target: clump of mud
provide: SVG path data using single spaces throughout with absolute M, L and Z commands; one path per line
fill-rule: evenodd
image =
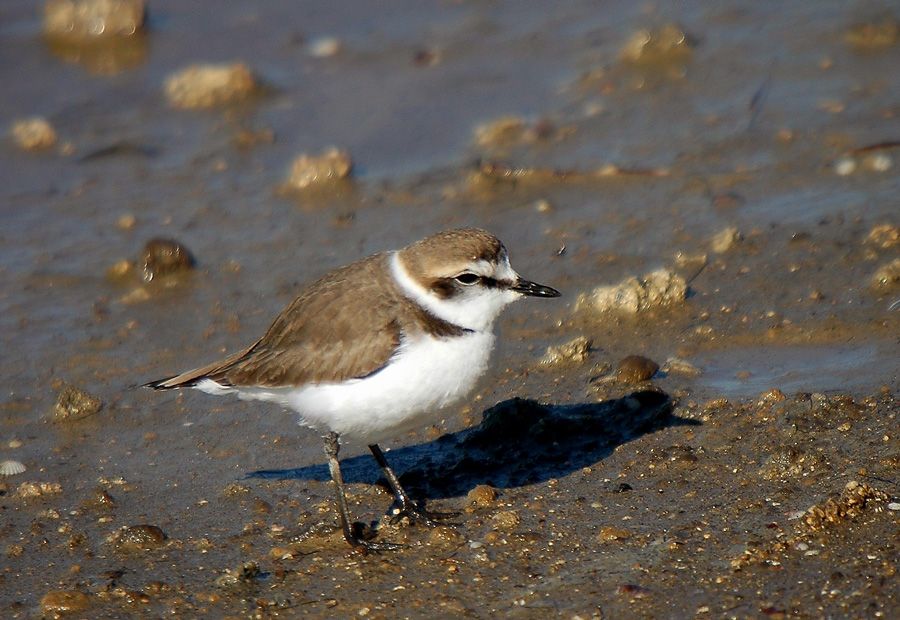
M 117 37 L 130 37 L 141 31 L 145 23 L 146 9 L 144 0 L 48 0 L 44 7 L 43 27 L 45 35 L 73 40 L 88 40 Z
M 579 295 L 575 307 L 576 311 L 585 310 L 601 313 L 610 312 L 618 312 L 634 314 L 651 308 L 676 305 L 682 303 L 686 297 L 687 283 L 683 277 L 672 271 L 665 269 L 660 269 L 644 275 L 642 278 L 630 277 L 615 285 L 599 287 L 590 292 Z
M 14 121 L 11 127 L 11 134 L 17 146 L 25 150 L 32 151 L 43 150 L 51 148 L 57 143 L 57 134 L 55 130 L 48 120 L 42 117 L 37 116 Z
M 80 64 L 93 73 L 111 75 L 140 64 L 147 58 L 148 44 L 145 34 L 146 12 L 144 0 L 49 0 L 45 5 L 43 26 L 44 40 L 51 53 L 66 62 Z
M 53 421 L 59 423 L 80 420 L 95 414 L 101 410 L 103 403 L 100 399 L 75 386 L 66 384 L 61 390 L 53 407 L 52 416 Z
M 872 277 L 871 283 L 874 288 L 879 289 L 895 289 L 900 283 L 900 258 L 898 258 L 878 268 Z
M 572 127 L 557 127 L 550 119 L 542 118 L 532 122 L 517 116 L 504 116 L 477 126 L 474 132 L 475 143 L 482 148 L 492 149 L 561 139 L 570 135 L 575 131 Z
M 321 188 L 349 178 L 353 167 L 352 161 L 348 153 L 342 150 L 332 147 L 318 155 L 302 154 L 292 162 L 286 183 L 286 190 L 304 190 L 312 188 Z
M 585 361 L 589 357 L 593 344 L 593 340 L 584 336 L 579 336 L 570 341 L 563 344 L 548 347 L 545 354 L 539 362 L 543 365 L 552 365 L 570 363 L 580 363 Z
M 885 14 L 873 20 L 855 24 L 848 29 L 845 34 L 845 40 L 853 48 L 859 51 L 868 52 L 886 49 L 900 42 L 900 21 L 894 15 Z
M 147 283 L 161 277 L 191 271 L 195 265 L 195 260 L 189 249 L 176 240 L 157 238 L 147 242 L 142 253 L 142 276 Z
M 118 551 L 124 553 L 136 553 L 150 551 L 164 545 L 169 538 L 162 529 L 155 525 L 141 524 L 132 526 L 125 526 L 108 537 L 107 541 Z
M 621 58 L 626 61 L 640 65 L 648 65 L 686 61 L 690 56 L 694 45 L 691 39 L 680 26 L 673 24 L 669 24 L 657 29 L 640 29 L 631 36 L 621 50 Z
M 170 104 L 174 107 L 186 109 L 205 109 L 245 100 L 262 89 L 259 82 L 246 63 L 239 62 L 228 64 L 197 64 L 189 66 L 169 76 L 164 82 L 164 92 Z
M 749 565 L 761 563 L 777 563 L 778 557 L 794 548 L 803 549 L 808 546 L 806 541 L 812 536 L 825 534 L 835 529 L 842 527 L 868 510 L 881 511 L 890 500 L 890 495 L 865 483 L 850 481 L 839 495 L 812 506 L 802 514 L 794 530 L 794 534 L 768 544 L 748 549 L 740 556 L 731 561 L 731 567 L 735 570 L 740 570 Z

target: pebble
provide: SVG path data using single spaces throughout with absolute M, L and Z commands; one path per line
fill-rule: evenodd
M 503 530 L 507 531 L 515 529 L 520 524 L 520 518 L 517 512 L 512 510 L 507 510 L 495 513 L 491 520 L 493 528 L 497 530 Z
M 553 365 L 563 363 L 579 363 L 585 361 L 588 357 L 593 344 L 593 340 L 583 336 L 580 336 L 568 342 L 561 345 L 549 346 L 546 351 L 540 362 L 543 365 Z
M 887 48 L 896 44 L 900 38 L 900 22 L 889 13 L 876 20 L 857 24 L 848 29 L 845 35 L 845 39 L 847 43 L 861 51 L 869 51 Z
M 669 306 L 682 303 L 686 297 L 687 283 L 683 277 L 667 269 L 660 269 L 644 275 L 643 278 L 632 277 L 612 286 L 601 286 L 588 293 L 582 293 L 576 301 L 575 310 L 590 309 L 599 313 L 616 311 L 634 314 L 654 307 Z
M 683 30 L 676 24 L 667 24 L 658 29 L 641 29 L 635 32 L 627 41 L 620 52 L 620 56 L 627 61 L 640 64 L 649 64 L 685 60 L 690 54 L 693 47 L 689 38 Z
M 243 100 L 260 90 L 259 82 L 248 66 L 241 62 L 228 64 L 197 64 L 189 66 L 169 76 L 164 82 L 164 92 L 170 104 L 175 107 L 185 109 L 199 109 L 210 108 Z
M 465 541 L 464 536 L 455 528 L 441 525 L 430 529 L 428 536 L 428 544 L 442 548 L 449 548 L 461 545 Z
M 62 494 L 62 488 L 60 483 L 36 482 L 24 482 L 19 485 L 16 492 L 16 496 L 25 499 L 40 497 L 48 495 Z
M 613 526 L 602 526 L 597 536 L 597 540 L 601 542 L 605 542 L 625 540 L 632 537 L 632 532 L 624 528 Z
M 159 277 L 190 271 L 195 266 L 195 260 L 190 250 L 178 241 L 168 239 L 156 238 L 146 242 L 141 258 L 143 278 L 147 283 Z
M 895 258 L 894 260 L 878 268 L 872 277 L 871 283 L 874 288 L 878 288 L 891 289 L 897 286 L 900 281 L 900 258 Z
M 888 154 L 882 153 L 874 153 L 868 155 L 863 158 L 862 165 L 868 169 L 877 172 L 885 172 L 891 169 L 893 164 L 893 160 Z
M 712 238 L 710 247 L 713 252 L 719 254 L 724 253 L 731 249 L 734 245 L 743 239 L 742 235 L 736 227 L 728 227 L 719 232 Z
M 686 360 L 675 357 L 669 357 L 662 366 L 663 372 L 690 377 L 696 377 L 702 375 L 702 370 L 698 367 Z
M 873 227 L 866 238 L 865 242 L 883 249 L 888 249 L 896 245 L 900 244 L 900 227 L 890 224 L 881 224 Z
M 473 505 L 477 508 L 489 507 L 496 501 L 498 494 L 495 488 L 488 485 L 478 485 L 468 492 L 466 500 L 468 504 Z
M 320 37 L 311 41 L 308 46 L 308 51 L 311 56 L 317 58 L 326 58 L 336 56 L 342 49 L 342 44 L 339 38 L 333 37 Z
M 286 183 L 288 189 L 301 190 L 333 183 L 348 178 L 351 174 L 353 165 L 349 154 L 332 146 L 319 155 L 302 154 L 292 162 Z
M 496 147 L 500 145 L 507 144 L 521 140 L 527 128 L 527 123 L 523 118 L 514 116 L 505 116 L 484 124 L 477 126 L 474 133 L 475 141 L 479 146 L 486 147 Z
M 833 166 L 836 174 L 840 176 L 848 176 L 852 174 L 856 171 L 857 165 L 856 161 L 852 158 L 848 157 L 843 157 L 835 161 Z
M 631 355 L 622 359 L 619 363 L 616 372 L 616 379 L 619 383 L 628 384 L 634 384 L 643 382 L 652 378 L 655 373 L 659 370 L 659 365 L 648 358 L 637 355 Z
M 40 609 L 42 614 L 47 617 L 55 617 L 68 614 L 74 614 L 82 612 L 86 610 L 90 603 L 90 599 L 88 595 L 78 590 L 53 590 L 48 592 L 41 598 L 40 605 Z
M 102 38 L 127 37 L 133 36 L 143 29 L 146 13 L 145 0 L 47 0 L 44 7 L 43 29 L 45 34 L 52 37 L 89 41 Z
M 42 117 L 38 116 L 14 121 L 11 127 L 11 134 L 16 144 L 21 148 L 30 151 L 47 149 L 53 147 L 57 142 L 57 134 L 50 122 Z
M 80 420 L 97 413 L 102 409 L 103 404 L 100 399 L 73 385 L 65 385 L 58 395 L 56 402 L 53 408 L 53 421 L 59 423 Z
M 892 502 L 887 505 L 888 509 L 892 511 L 896 511 L 900 510 L 900 502 Z
M 164 544 L 168 537 L 162 529 L 154 525 L 140 524 L 142 525 L 127 526 L 112 534 L 107 540 L 115 546 L 118 551 L 123 552 L 132 552 L 149 551 L 159 547 Z

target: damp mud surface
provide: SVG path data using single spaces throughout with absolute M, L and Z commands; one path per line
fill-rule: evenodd
M 138 29 L 59 40 L 44 21 L 42 3 L 11 0 L 0 7 L 0 120 L 4 133 L 0 146 L 0 617 L 237 617 L 888 618 L 900 616 L 898 381 L 900 377 L 899 14 L 891 3 L 699 3 L 557 2 L 549 6 L 485 2 L 281 4 L 148 2 Z M 520 274 L 563 291 L 560 300 L 521 300 L 502 316 L 492 368 L 469 399 L 445 411 L 442 422 L 382 446 L 407 488 L 431 509 L 461 514 L 434 530 L 392 518 L 391 495 L 364 445 L 342 450 L 352 513 L 377 539 L 405 544 L 397 551 L 360 556 L 341 539 L 320 438 L 275 407 L 194 393 L 156 393 L 136 386 L 221 357 L 254 341 L 299 288 L 332 268 L 448 227 L 483 226 L 503 239 Z M 244 79 L 190 80 L 185 67 L 240 67 Z M 178 75 L 179 93 L 203 106 L 180 105 L 165 88 Z

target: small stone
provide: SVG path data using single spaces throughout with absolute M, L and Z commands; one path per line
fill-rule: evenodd
M 777 388 L 774 388 L 762 394 L 761 394 L 757 401 L 757 406 L 762 407 L 767 406 L 777 402 L 783 402 L 787 397 L 783 392 Z
M 869 170 L 876 172 L 885 172 L 891 169 L 893 164 L 892 158 L 887 153 L 872 153 L 864 157 L 862 161 L 862 165 Z
M 616 311 L 634 314 L 654 307 L 669 306 L 682 303 L 686 297 L 687 284 L 684 278 L 673 272 L 665 269 L 661 269 L 644 275 L 641 279 L 632 277 L 612 286 L 601 286 L 588 293 L 584 293 L 579 296 L 575 305 L 575 310 L 590 309 L 599 313 Z
M 51 148 L 57 143 L 57 135 L 51 124 L 44 117 L 32 117 L 19 120 L 13 122 L 11 129 L 12 136 L 17 145 L 22 149 L 31 151 Z
M 124 214 L 119 217 L 116 224 L 119 229 L 125 231 L 130 231 L 134 229 L 136 225 L 137 219 L 133 214 Z
M 19 485 L 16 492 L 16 496 L 20 498 L 27 499 L 35 498 L 50 495 L 62 494 L 62 488 L 60 483 L 34 482 L 24 482 Z
M 510 510 L 502 511 L 495 513 L 491 520 L 494 529 L 507 531 L 515 529 L 520 524 L 520 519 L 517 512 Z
M 88 595 L 80 591 L 74 590 L 55 590 L 47 592 L 41 599 L 40 604 L 40 609 L 42 614 L 47 617 L 57 617 L 62 615 L 79 613 L 85 611 L 88 607 L 90 603 L 90 599 Z
M 80 420 L 95 414 L 102 409 L 103 404 L 100 399 L 75 386 L 66 384 L 58 395 L 53 411 L 52 421 L 59 423 Z
M 194 268 L 195 262 L 193 255 L 184 245 L 177 241 L 169 239 L 156 238 L 147 242 L 144 248 L 141 261 L 142 267 L 143 279 L 148 282 L 160 277 L 189 271 Z
M 682 29 L 676 24 L 668 24 L 658 29 L 641 29 L 635 32 L 628 40 L 621 51 L 621 57 L 626 61 L 638 64 L 653 64 L 685 61 L 690 56 L 693 46 L 690 39 Z
M 438 547 L 445 548 L 455 547 L 461 545 L 465 539 L 463 535 L 455 528 L 441 525 L 430 529 L 428 537 L 428 544 Z
M 131 260 L 123 259 L 116 262 L 109 267 L 106 272 L 106 276 L 110 281 L 119 282 L 129 279 L 134 276 L 135 270 L 135 265 Z
M 48 0 L 45 4 L 43 25 L 44 33 L 49 36 L 88 41 L 102 38 L 125 37 L 135 36 L 144 26 L 146 12 L 144 0 Z
M 857 165 L 856 161 L 852 158 L 848 157 L 843 157 L 835 161 L 833 166 L 836 174 L 840 176 L 848 176 L 852 174 L 856 171 Z
M 711 241 L 711 250 L 715 253 L 721 254 L 726 252 L 732 248 L 735 244 L 743 239 L 743 237 L 736 227 L 728 227 L 716 234 Z
M 689 377 L 696 377 L 702 375 L 702 370 L 688 361 L 677 357 L 671 357 L 666 360 L 662 367 L 663 371 L 669 374 L 674 374 Z
M 108 539 L 116 548 L 119 552 L 134 552 L 149 551 L 157 548 L 164 544 L 168 537 L 159 526 L 144 524 L 139 525 L 127 526 L 112 534 Z
M 256 562 L 252 561 L 248 561 L 233 569 L 226 569 L 225 573 L 215 580 L 215 586 L 226 589 L 233 589 L 238 588 L 243 585 L 250 584 L 256 581 L 261 574 L 260 568 Z
M 308 46 L 308 52 L 312 57 L 321 58 L 326 58 L 336 56 L 342 49 L 342 43 L 337 37 L 320 37 L 311 41 Z
M 583 336 L 580 336 L 562 345 L 550 346 L 547 350 L 540 363 L 544 365 L 552 365 L 564 363 L 579 363 L 585 361 L 588 357 L 593 344 L 593 340 Z
M 185 109 L 203 109 L 236 102 L 246 99 L 259 90 L 260 86 L 257 79 L 246 64 L 240 62 L 231 64 L 202 64 L 192 65 L 173 74 L 166 79 L 164 89 L 167 98 L 172 106 Z
M 883 249 L 888 249 L 900 243 L 900 227 L 889 224 L 881 224 L 873 227 L 869 233 L 865 241 L 867 243 Z
M 113 509 L 116 505 L 115 499 L 103 488 L 97 488 L 90 497 L 84 500 L 81 504 L 82 509 L 88 510 L 105 512 Z
M 481 508 L 488 507 L 494 504 L 498 495 L 496 489 L 488 485 L 478 485 L 468 492 L 467 497 L 467 503 L 477 508 Z
M 295 190 L 300 190 L 327 185 L 343 180 L 349 177 L 352 171 L 352 161 L 346 152 L 333 147 L 316 156 L 304 154 L 295 159 L 291 165 L 287 181 L 287 188 Z
M 506 116 L 478 126 L 475 130 L 475 140 L 478 145 L 484 147 L 495 147 L 500 145 L 520 141 L 527 128 L 527 123 L 520 117 Z
M 900 283 L 900 258 L 896 258 L 891 262 L 881 266 L 875 273 L 872 278 L 872 286 L 876 288 L 892 289 Z
M 631 355 L 622 359 L 619 363 L 616 372 L 616 379 L 619 383 L 628 384 L 634 384 L 648 381 L 659 369 L 659 365 L 648 358 L 636 355 Z
M 849 28 L 844 36 L 848 44 L 860 51 L 873 51 L 887 48 L 896 44 L 900 38 L 900 20 L 890 14 L 886 14 L 873 21 L 856 24 Z
M 628 530 L 624 528 L 613 526 L 602 526 L 597 536 L 598 541 L 603 542 L 625 540 L 632 537 L 632 533 Z
M 888 509 L 892 511 L 900 511 L 900 502 L 892 502 L 887 505 Z

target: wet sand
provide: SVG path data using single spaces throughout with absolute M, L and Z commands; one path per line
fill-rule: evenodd
M 11 132 L 0 145 L 0 348 L 0 461 L 19 461 L 27 471 L 0 478 L 0 616 L 14 618 L 66 616 L 399 617 L 895 617 L 900 611 L 897 588 L 899 308 L 897 176 L 900 44 L 891 12 L 837 2 L 782 6 L 556 3 L 554 10 L 490 3 L 256 7 L 150 2 L 141 38 L 113 44 L 61 45 L 43 36 L 40 4 L 14 1 L 0 9 L 1 78 L 0 121 Z M 409 546 L 384 555 L 355 555 L 340 537 L 319 438 L 277 408 L 193 394 L 158 394 L 134 387 L 248 345 L 301 287 L 331 268 L 450 226 L 485 226 L 505 241 L 518 271 L 565 292 L 557 303 L 518 303 L 503 316 L 493 369 L 469 400 L 446 411 L 443 424 L 397 439 L 387 457 L 430 509 L 462 511 L 454 526 L 435 530 L 389 519 L 390 495 L 363 445 L 345 449 L 352 511 L 380 537 Z M 185 110 L 165 92 L 166 79 L 197 63 L 244 63 L 239 96 L 190 99 L 213 104 Z M 632 313 L 579 302 L 601 286 L 639 286 L 658 268 L 685 282 L 685 295 Z M 10 127 L 37 114 L 52 127 L 23 147 Z M 661 367 L 646 381 L 630 361 L 640 355 Z M 160 238 L 184 244 L 192 262 L 165 245 L 144 246 Z M 582 343 L 552 357 L 544 352 L 577 338 Z M 351 161 L 322 158 L 334 146 Z

